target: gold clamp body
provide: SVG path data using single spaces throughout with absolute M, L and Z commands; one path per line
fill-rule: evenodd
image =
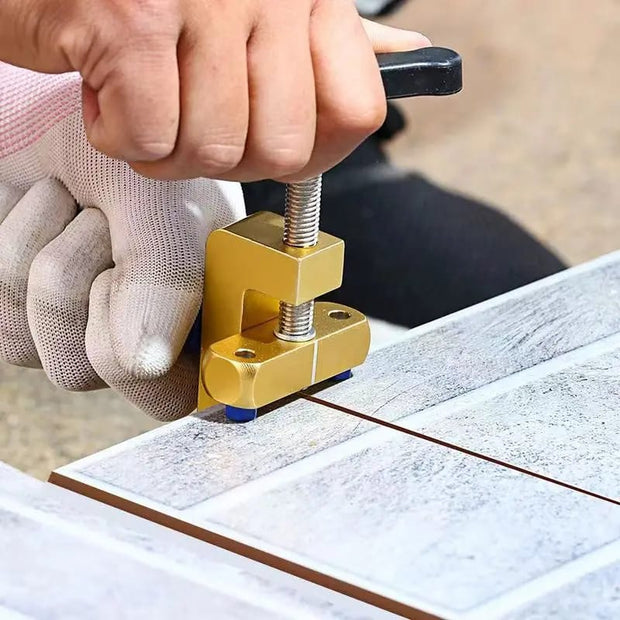
M 280 301 L 298 306 L 341 287 L 344 261 L 344 241 L 320 231 L 317 245 L 307 248 L 293 248 L 283 244 L 284 218 L 272 213 L 262 211 L 226 228 L 213 231 L 207 240 L 198 407 L 200 411 L 219 402 L 237 408 L 254 409 L 264 406 L 362 364 L 369 350 L 370 332 L 366 317 L 358 311 L 339 304 L 316 302 L 314 324 L 316 335 L 306 342 L 290 342 L 276 337 Z

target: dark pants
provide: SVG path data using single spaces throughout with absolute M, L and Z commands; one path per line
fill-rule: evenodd
M 381 151 L 379 139 L 373 137 L 344 162 L 325 175 L 320 228 L 345 240 L 346 252 L 343 287 L 326 298 L 357 308 L 370 316 L 408 327 L 416 326 L 552 274 L 566 268 L 557 257 L 507 217 L 489 206 L 444 190 L 418 175 L 402 173 L 389 165 Z M 248 214 L 263 210 L 283 213 L 284 189 L 280 184 L 268 181 L 243 185 Z

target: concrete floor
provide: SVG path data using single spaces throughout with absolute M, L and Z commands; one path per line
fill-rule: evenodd
M 420 99 L 403 102 L 411 123 L 407 134 L 396 141 L 391 153 L 400 164 L 424 173 L 441 185 L 502 208 L 572 264 L 618 249 L 620 236 L 620 41 L 620 3 L 616 0 L 559 0 L 544 2 L 533 0 L 412 0 L 389 21 L 395 25 L 421 30 L 437 44 L 459 50 L 464 62 L 464 90 L 459 96 L 442 99 Z
M 531 0 L 411 0 L 388 22 L 423 31 L 436 44 L 454 48 L 463 55 L 465 88 L 462 94 L 441 100 L 421 99 L 402 103 L 410 121 L 407 133 L 397 139 L 390 149 L 395 161 L 403 166 L 423 173 L 436 183 L 503 209 L 573 265 L 618 248 L 620 236 L 620 84 L 617 67 L 620 60 L 620 2 L 616 0 L 566 0 L 550 2 Z M 0 366 L 0 459 L 43 479 L 55 467 L 152 428 L 157 425 L 108 391 L 86 394 L 65 394 L 49 385 L 42 373 Z

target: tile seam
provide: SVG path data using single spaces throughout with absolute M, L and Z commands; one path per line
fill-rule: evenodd
M 235 569 L 230 568 L 230 574 L 224 572 L 227 567 L 223 562 L 218 567 L 218 574 L 214 575 L 213 571 L 209 571 L 210 583 L 197 571 L 185 566 L 174 560 L 170 561 L 160 557 L 155 553 L 133 545 L 128 542 L 116 539 L 108 534 L 104 533 L 93 534 L 87 527 L 71 522 L 65 522 L 57 515 L 52 515 L 26 505 L 12 499 L 4 499 L 2 509 L 10 511 L 44 526 L 51 526 L 68 536 L 82 541 L 106 552 L 117 553 L 165 574 L 169 573 L 188 582 L 242 603 L 255 607 L 256 601 L 252 592 L 243 592 L 234 586 Z M 262 606 L 265 610 L 280 614 L 287 612 L 287 605 L 281 601 L 273 601 Z M 304 615 L 303 618 L 310 620 L 312 616 Z
M 552 593 L 593 573 L 609 567 L 620 561 L 620 539 L 606 544 L 599 548 L 545 573 L 468 611 L 460 620 L 492 620 L 499 619 L 510 613 L 537 601 Z

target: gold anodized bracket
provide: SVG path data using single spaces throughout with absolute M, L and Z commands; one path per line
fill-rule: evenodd
M 280 301 L 298 306 L 341 287 L 344 261 L 344 241 L 320 231 L 317 245 L 307 248 L 292 248 L 283 243 L 284 218 L 269 212 L 259 212 L 224 229 L 213 230 L 207 241 L 198 406 L 202 410 L 219 403 L 242 409 L 257 409 L 344 372 L 363 363 L 369 351 L 370 331 L 366 317 L 358 311 L 339 304 L 316 302 L 314 320 L 315 336 L 306 342 L 289 342 L 276 337 Z

